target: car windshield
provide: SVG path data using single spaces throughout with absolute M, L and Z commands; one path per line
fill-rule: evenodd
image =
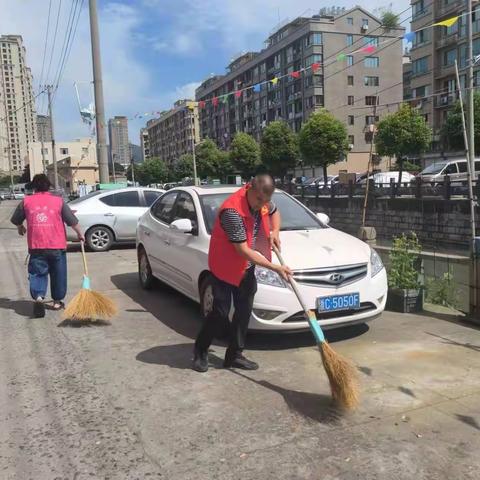
M 320 229 L 324 227 L 314 214 L 289 196 L 281 192 L 276 192 L 273 196 L 272 201 L 274 202 L 281 214 L 282 222 L 281 230 L 284 231 Z M 218 210 L 222 204 L 230 194 L 228 193 L 223 193 L 219 194 L 208 194 L 200 196 L 206 226 L 208 233 L 211 233 Z
M 83 196 L 75 199 L 67 203 L 70 205 L 78 204 L 79 203 L 90 198 L 100 195 L 101 193 L 105 193 L 105 190 L 97 190 L 99 191 L 95 191 Z
M 421 173 L 421 175 L 428 174 L 436 174 L 441 172 L 447 164 L 446 162 L 443 162 L 439 163 L 434 163 L 425 168 Z

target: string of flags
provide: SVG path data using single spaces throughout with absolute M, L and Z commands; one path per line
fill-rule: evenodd
M 267 88 L 268 85 L 276 86 L 281 79 L 290 78 L 294 80 L 301 78 L 302 74 L 310 71 L 314 74 L 321 68 L 337 62 L 347 61 L 352 55 L 359 54 L 370 55 L 378 51 L 379 47 L 388 43 L 393 43 L 399 40 L 404 40 L 409 43 L 413 42 L 415 38 L 415 34 L 420 31 L 437 26 L 451 27 L 462 17 L 469 14 L 468 12 L 423 27 L 411 32 L 379 42 L 377 37 L 372 37 L 363 47 L 351 52 L 342 52 L 338 54 L 329 63 L 315 62 L 308 66 L 288 73 L 284 75 L 278 75 L 271 79 L 264 81 L 220 95 L 207 99 L 198 101 L 198 108 L 203 109 L 210 103 L 215 109 L 221 104 L 226 104 L 232 96 L 237 99 L 241 97 L 245 91 L 251 90 L 255 93 L 261 92 L 262 88 Z M 151 116 L 160 116 L 165 112 L 161 111 L 153 111 L 144 113 L 138 112 L 129 120 L 140 119 Z M 365 36 L 366 40 L 369 37 Z

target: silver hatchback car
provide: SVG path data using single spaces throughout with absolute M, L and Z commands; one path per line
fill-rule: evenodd
M 164 191 L 160 189 L 146 188 L 122 188 L 122 189 L 103 191 L 96 191 L 72 201 L 68 204 L 77 217 L 81 227 L 85 234 L 87 247 L 93 251 L 107 251 L 115 243 L 135 243 L 136 229 L 138 220 Z M 68 241 L 76 241 L 76 235 L 68 228 Z

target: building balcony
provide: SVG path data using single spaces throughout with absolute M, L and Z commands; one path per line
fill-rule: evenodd
M 465 2 L 461 0 L 459 0 L 446 5 L 441 5 L 435 8 L 438 10 L 434 13 L 436 13 L 436 20 L 441 20 L 442 18 L 441 17 L 448 15 L 446 14 L 454 13 L 459 9 L 465 6 Z
M 457 44 L 459 38 L 457 33 L 454 34 L 450 35 L 442 38 L 436 41 L 435 46 L 436 44 L 436 48 L 441 48 L 456 44 Z
M 458 94 L 455 92 L 451 92 L 434 97 L 434 104 L 435 108 L 447 108 L 453 106 L 456 102 L 458 98 Z
M 454 64 L 452 65 L 442 65 L 437 71 L 435 77 L 438 78 L 455 75 L 455 68 Z

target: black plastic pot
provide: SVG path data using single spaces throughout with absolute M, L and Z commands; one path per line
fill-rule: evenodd
M 403 313 L 411 313 L 423 311 L 423 289 L 389 289 L 388 294 L 386 308 L 388 310 Z

